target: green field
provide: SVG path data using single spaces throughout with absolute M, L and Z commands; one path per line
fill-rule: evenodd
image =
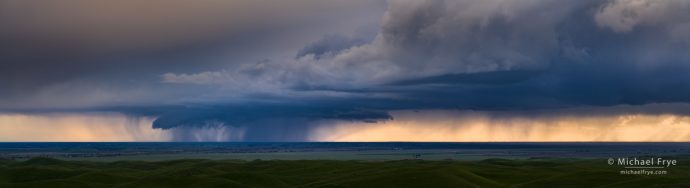
M 668 175 L 619 175 L 620 167 L 607 166 L 605 159 L 521 159 L 517 160 L 497 159 L 489 159 L 477 161 L 435 161 L 419 160 L 373 161 L 303 160 L 256 160 L 252 161 L 230 160 L 195 160 L 191 159 L 153 162 L 139 161 L 100 162 L 78 161 L 66 161 L 47 158 L 37 158 L 25 161 L 0 161 L 0 187 L 234 187 L 418 187 L 690 187 L 690 160 L 680 160 L 679 165 L 668 169 Z

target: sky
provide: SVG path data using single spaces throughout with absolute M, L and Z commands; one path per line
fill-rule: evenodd
M 240 0 L 236 1 L 202 0 L 95 1 L 91 0 L 0 0 L 0 141 L 690 141 L 690 0 L 618 0 L 346 0 L 327 1 L 307 0 Z

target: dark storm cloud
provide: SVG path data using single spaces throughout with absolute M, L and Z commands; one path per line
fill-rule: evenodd
M 368 51 L 378 51 L 392 55 L 382 62 L 396 65 L 391 68 L 397 70 L 388 83 L 354 90 L 340 89 L 335 86 L 312 87 L 316 90 L 373 93 L 392 93 L 398 96 L 387 101 L 391 108 L 416 109 L 433 108 L 489 110 L 530 110 L 592 106 L 639 105 L 658 103 L 685 103 L 690 101 L 690 57 L 687 52 L 690 48 L 686 35 L 676 34 L 680 30 L 685 30 L 690 21 L 686 19 L 690 5 L 684 1 L 571 1 L 565 2 L 537 1 L 520 2 L 510 1 L 450 1 L 392 2 L 387 13 L 377 40 L 368 46 L 354 48 L 342 53 L 341 57 L 357 57 L 366 56 Z M 351 62 L 334 58 L 354 65 L 380 64 L 382 60 L 376 59 L 366 62 Z M 356 51 L 362 47 L 368 50 Z
M 130 107 L 99 109 L 106 111 L 119 111 L 135 116 L 157 116 L 152 128 L 173 130 L 174 138 L 178 141 L 193 141 L 196 134 L 193 128 L 221 128 L 225 127 L 243 131 L 241 138 L 245 141 L 304 141 L 308 139 L 308 132 L 314 128 L 320 126 L 319 121 L 352 121 L 373 123 L 379 121 L 393 119 L 386 111 L 372 109 L 370 105 L 381 101 L 373 101 L 366 98 L 355 102 L 349 101 L 317 100 L 294 102 L 284 102 L 278 103 L 256 102 L 237 104 L 173 106 L 149 107 Z
M 308 104 L 268 104 L 254 103 L 238 105 L 227 105 L 223 106 L 219 105 L 214 106 L 208 105 L 196 107 L 190 106 L 166 109 L 166 112 L 160 113 L 161 117 L 154 122 L 154 128 L 172 128 L 178 126 L 201 126 L 205 125 L 209 122 L 222 122 L 228 125 L 240 126 L 249 123 L 260 122 L 266 120 L 267 118 L 288 120 L 293 118 L 298 119 L 332 119 L 355 120 L 367 120 L 388 119 L 392 118 L 386 112 L 362 109 L 358 109 L 354 104 L 350 104 L 338 102 L 313 101 Z
M 391 2 L 376 40 L 369 44 L 345 50 L 332 59 L 348 66 L 340 80 L 350 80 L 349 76 L 370 78 L 355 89 L 316 82 L 317 87 L 295 87 L 299 89 L 322 90 L 361 93 L 387 93 L 397 95 L 393 103 L 404 103 L 411 104 L 403 108 L 439 108 L 493 110 L 556 108 L 584 106 L 640 105 L 654 103 L 688 102 L 690 98 L 690 62 L 688 35 L 677 34 L 679 30 L 685 30 L 689 24 L 690 4 L 685 1 L 569 1 L 563 2 L 541 1 L 439 1 Z M 389 69 L 370 71 L 370 67 L 384 67 Z M 380 53 L 368 59 L 372 51 Z
M 260 134 L 276 124 L 295 125 L 295 135 L 318 120 L 378 121 L 390 119 L 388 112 L 395 110 L 444 109 L 506 111 L 518 113 L 568 108 L 686 103 L 690 101 L 690 2 L 678 0 L 662 1 L 628 0 L 592 1 L 563 1 L 535 0 L 521 1 L 477 0 L 455 1 L 430 0 L 426 1 L 390 1 L 383 17 L 369 16 L 370 20 L 382 20 L 374 37 L 348 32 L 335 34 L 330 30 L 295 39 L 279 26 L 291 25 L 295 32 L 340 25 L 344 14 L 357 14 L 361 7 L 354 6 L 326 22 L 298 21 L 314 19 L 313 14 L 289 16 L 308 8 L 296 6 L 275 17 L 296 17 L 293 21 L 252 19 L 256 15 L 252 11 L 240 13 L 230 25 L 178 25 L 176 21 L 169 27 L 153 27 L 154 33 L 166 33 L 162 38 L 145 39 L 150 35 L 143 34 L 121 41 L 118 32 L 68 40 L 62 37 L 28 40 L 35 35 L 18 35 L 16 30 L 3 28 L 0 47 L 11 62 L 1 64 L 4 80 L 15 88 L 37 86 L 41 83 L 74 77 L 85 78 L 91 73 L 99 75 L 93 80 L 104 79 L 102 68 L 116 69 L 107 80 L 115 85 L 130 85 L 120 79 L 151 76 L 154 80 L 132 82 L 141 97 L 133 96 L 119 87 L 98 89 L 87 109 L 123 111 L 135 114 L 158 116 L 153 127 L 166 129 L 178 126 L 205 126 L 210 122 L 227 126 L 264 126 L 248 138 L 280 137 L 272 133 Z M 91 64 L 93 60 L 119 51 L 162 51 L 159 46 L 172 47 L 175 53 L 154 53 L 157 60 L 167 60 L 142 64 L 148 71 L 129 73 L 142 61 L 127 61 L 131 64 Z M 42 92 L 46 102 L 50 95 L 59 95 L 74 90 L 89 92 L 85 84 L 63 84 Z M 649 111 L 612 108 L 612 111 L 650 113 L 687 113 L 685 106 L 673 107 L 662 105 Z M 217 13 L 201 14 L 202 18 L 191 18 L 187 21 L 207 20 L 211 23 L 227 16 L 222 7 L 236 7 L 209 4 L 222 9 Z M 234 55 L 224 59 L 210 58 L 201 61 L 196 57 L 218 57 L 228 53 L 242 54 L 241 59 L 250 63 L 238 63 Z M 4 28 L 24 22 L 9 18 L 7 11 L 1 11 Z M 113 101 L 109 95 L 117 95 L 123 107 L 116 108 L 98 101 Z M 147 101 L 151 103 L 135 107 L 123 105 L 133 101 Z M 284 34 L 284 40 L 265 39 L 262 37 Z M 11 89 L 3 91 L 22 95 L 27 90 Z M 204 53 L 197 56 L 164 54 L 186 54 L 196 50 Z M 262 5 L 255 10 L 273 10 L 277 7 Z M 96 31 L 79 30 L 79 34 L 100 34 Z M 200 28 L 168 33 L 162 31 L 190 28 Z M 289 49 L 272 51 L 261 48 L 275 45 L 277 49 Z M 199 42 L 203 44 L 216 42 L 221 45 L 186 45 Z M 244 45 L 267 44 L 243 50 Z M 71 63 L 50 64 L 50 59 Z M 141 23 L 167 23 L 166 19 Z M 289 139 L 300 139 L 286 130 Z M 218 47 L 231 42 L 234 48 Z M 93 44 L 83 45 L 79 41 L 98 44 L 92 49 Z M 264 35 L 256 35 L 258 31 L 266 31 Z M 45 44 L 59 44 L 60 48 Z M 29 97 L 23 101 L 35 101 Z
M 641 105 L 653 103 L 661 103 L 690 102 L 688 95 L 690 91 L 690 77 L 683 73 L 689 71 L 688 67 L 671 67 L 654 70 L 643 71 L 601 67 L 594 69 L 586 67 L 563 67 L 543 72 L 539 72 L 532 76 L 522 77 L 527 72 L 515 71 L 441 76 L 416 80 L 406 81 L 405 83 L 422 83 L 426 85 L 408 86 L 408 90 L 398 91 L 406 98 L 440 108 L 459 109 L 494 110 L 521 110 L 559 108 L 585 106 Z M 440 78 L 457 81 L 449 84 L 447 80 L 436 80 Z M 474 81 L 469 84 L 467 80 Z

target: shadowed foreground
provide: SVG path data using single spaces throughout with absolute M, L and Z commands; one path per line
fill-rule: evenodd
M 36 158 L 26 161 L 0 161 L 0 187 L 554 187 L 642 187 L 690 187 L 690 161 L 680 160 L 680 166 L 669 168 L 667 175 L 619 175 L 621 168 L 608 166 L 605 160 L 550 159 L 511 160 L 491 159 L 479 161 L 428 161 L 414 160 L 392 161 L 324 161 L 312 160 L 276 161 L 188 160 L 181 160 L 157 162 L 124 161 L 108 163 L 100 162 L 64 161 L 47 158 Z

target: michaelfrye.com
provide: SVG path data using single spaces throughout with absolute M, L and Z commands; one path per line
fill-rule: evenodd
M 668 159 L 661 157 L 619 157 L 617 158 L 609 158 L 607 161 L 608 165 L 615 166 L 619 166 L 623 168 L 618 173 L 625 175 L 664 175 L 669 173 L 667 169 L 678 165 L 678 161 L 675 159 Z

